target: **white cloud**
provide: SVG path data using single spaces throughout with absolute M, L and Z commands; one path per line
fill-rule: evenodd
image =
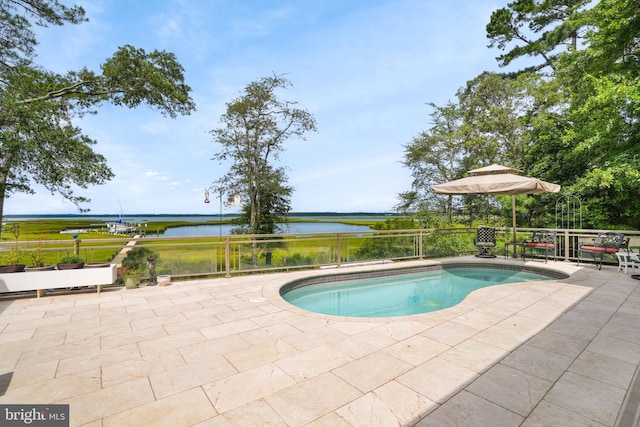
M 165 122 L 157 121 L 153 121 L 155 122 L 151 122 L 145 123 L 140 125 L 140 129 L 144 132 L 152 134 L 160 134 L 165 133 L 169 131 L 169 123 Z

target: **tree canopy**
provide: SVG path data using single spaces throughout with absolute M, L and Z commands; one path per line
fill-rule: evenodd
M 155 50 L 150 52 L 128 45 L 122 46 L 95 71 L 84 68 L 61 74 L 48 71 L 35 62 L 36 39 L 33 30 L 34 25 L 50 25 L 77 24 L 87 20 L 84 10 L 80 6 L 67 7 L 54 0 L 0 0 L 0 219 L 3 214 L 4 199 L 14 192 L 33 192 L 32 184 L 37 183 L 77 204 L 89 200 L 74 193 L 74 186 L 84 188 L 90 185 L 103 184 L 113 176 L 105 157 L 94 151 L 95 142 L 74 124 L 74 120 L 86 114 L 94 114 L 103 102 L 134 109 L 144 104 L 168 117 L 188 114 L 196 108 L 189 94 L 191 89 L 185 82 L 183 69 L 173 53 Z
M 32 29 L 34 25 L 40 26 L 72 24 L 76 24 L 87 21 L 84 9 L 79 6 L 68 7 L 55 0 L 0 0 L 0 68 L 29 64 L 34 57 L 37 40 Z
M 581 35 L 580 30 L 583 26 L 580 18 L 585 6 L 590 3 L 590 0 L 544 0 L 540 1 L 532 0 L 515 0 L 505 7 L 493 12 L 489 23 L 486 28 L 487 36 L 490 40 L 489 47 L 496 47 L 501 50 L 511 49 L 496 58 L 501 66 L 508 66 L 514 59 L 525 56 L 542 58 L 542 62 L 528 70 L 540 70 L 546 67 L 555 68 L 555 62 L 562 52 L 562 46 L 569 47 L 575 50 Z
M 457 92 L 457 101 L 443 107 L 433 106 L 432 127 L 407 146 L 405 161 L 416 177 L 411 190 L 400 195 L 400 207 L 407 208 L 407 195 L 428 194 L 430 185 L 460 177 L 464 171 L 496 162 L 521 169 L 527 174 L 563 185 L 563 191 L 581 198 L 585 210 L 584 221 L 588 227 L 640 228 L 638 191 L 640 187 L 640 12 L 636 0 L 602 0 L 594 4 L 584 0 L 546 1 L 516 0 L 493 13 L 487 27 L 488 45 L 504 52 L 497 58 L 500 66 L 509 67 L 516 58 L 538 57 L 537 64 L 503 74 L 482 73 Z M 548 195 L 534 196 L 535 203 L 517 203 L 530 225 L 549 223 L 553 209 L 553 198 Z M 440 174 L 429 176 L 422 171 L 437 170 L 444 159 L 455 159 L 448 167 L 447 171 L 457 171 L 457 177 Z M 456 143 L 438 158 L 426 155 L 417 158 L 414 152 L 432 153 L 452 141 Z M 463 207 L 469 212 L 471 200 L 466 200 Z M 427 196 L 413 201 L 413 208 Z M 443 121 L 454 125 L 443 129 Z M 441 118 L 443 112 L 447 112 L 447 121 Z
M 250 83 L 245 87 L 244 94 L 228 103 L 226 112 L 221 116 L 220 121 L 222 126 L 211 131 L 214 141 L 221 145 L 221 150 L 213 156 L 215 160 L 231 162 L 230 169 L 219 182 L 229 193 L 240 193 L 247 202 L 243 208 L 240 231 L 252 234 L 266 234 L 276 232 L 278 220 L 287 214 L 290 208 L 290 199 L 293 189 L 287 185 L 287 176 L 284 168 L 275 164 L 284 148 L 284 143 L 290 138 L 295 137 L 304 139 L 306 132 L 317 130 L 315 120 L 309 112 L 297 106 L 297 102 L 280 100 L 277 96 L 276 90 L 285 89 L 292 84 L 282 76 L 273 75 Z

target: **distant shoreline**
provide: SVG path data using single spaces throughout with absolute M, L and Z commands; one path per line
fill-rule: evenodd
M 104 224 L 120 222 L 132 224 L 158 224 L 165 223 L 169 227 L 184 225 L 211 223 L 229 223 L 238 217 L 238 213 L 223 213 L 222 215 L 216 214 L 133 214 L 129 215 L 111 214 L 40 214 L 20 215 L 16 214 L 6 215 L 2 218 L 3 227 L 15 223 L 49 223 L 60 222 L 73 224 L 78 223 Z M 317 213 L 292 213 L 287 216 L 288 222 L 294 223 L 299 222 L 323 222 L 342 223 L 365 222 L 369 223 L 382 222 L 390 219 L 407 217 L 403 215 L 388 213 L 339 213 L 335 212 Z
M 119 219 L 136 222 L 178 220 L 182 220 L 190 218 L 201 220 L 211 219 L 213 220 L 222 218 L 231 219 L 240 216 L 236 213 L 222 213 L 222 215 L 213 213 L 214 214 L 12 214 L 4 215 L 3 220 L 8 221 L 40 220 L 45 219 L 94 220 L 111 221 Z M 353 212 L 349 213 L 329 212 L 296 212 L 288 214 L 288 218 L 295 219 L 315 218 L 328 219 L 334 219 L 345 218 L 352 219 L 357 218 L 376 219 L 382 219 L 406 216 L 400 214 L 383 212 L 379 213 L 365 212 Z
M 103 214 L 87 213 L 83 214 L 80 213 L 76 214 L 7 214 L 3 216 L 6 218 L 15 218 L 32 217 L 37 218 L 41 217 L 50 218 L 81 218 L 104 217 L 164 217 L 168 216 L 172 217 L 181 216 L 220 216 L 216 213 L 200 214 L 146 214 L 142 213 L 138 214 Z M 390 212 L 291 212 L 288 216 L 402 216 L 401 214 Z M 223 213 L 222 216 L 238 216 L 238 214 Z

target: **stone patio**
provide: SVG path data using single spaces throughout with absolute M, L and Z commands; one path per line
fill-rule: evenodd
M 532 265 L 562 270 L 572 275 L 569 279 L 494 286 L 475 291 L 457 306 L 431 313 L 396 318 L 348 318 L 310 313 L 284 302 L 277 291 L 283 284 L 302 277 L 331 273 L 319 270 L 178 282 L 167 287 L 119 288 L 103 290 L 102 294 L 79 292 L 53 296 L 0 300 L 0 404 L 69 404 L 71 426 L 395 426 L 636 426 L 640 387 L 634 379 L 640 358 L 640 282 L 609 265 L 598 271 L 591 265 L 530 261 Z M 385 265 L 343 268 L 341 272 L 430 264 L 436 261 L 416 261 Z

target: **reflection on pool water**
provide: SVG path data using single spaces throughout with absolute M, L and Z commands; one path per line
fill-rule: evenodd
M 325 283 L 286 285 L 281 291 L 282 297 L 292 304 L 304 309 L 319 313 L 334 315 L 360 317 L 384 317 L 401 316 L 429 312 L 451 307 L 459 303 L 471 292 L 477 289 L 493 285 L 541 280 L 548 280 L 552 278 L 546 275 L 523 271 L 492 268 L 458 268 L 454 267 L 435 271 L 406 273 L 359 279 L 332 281 Z

